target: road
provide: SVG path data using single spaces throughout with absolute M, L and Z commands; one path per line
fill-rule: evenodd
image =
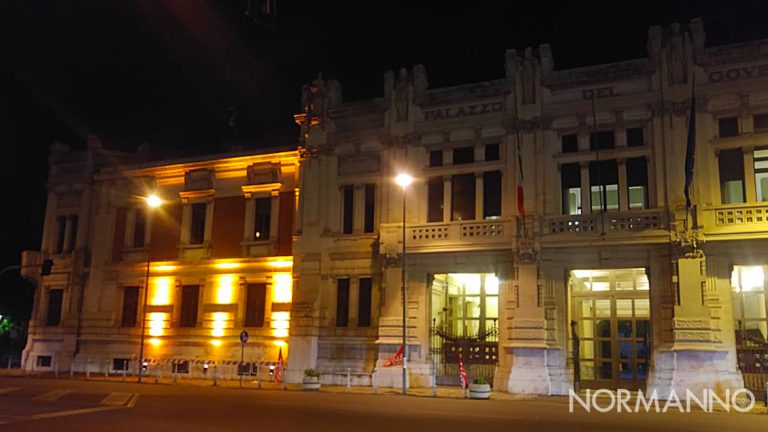
M 545 398 L 533 400 L 497 400 L 483 401 L 391 395 L 379 395 L 205 387 L 190 385 L 167 385 L 51 379 L 1 377 L 0 382 L 0 429 L 4 431 L 246 431 L 363 431 L 368 432 L 401 430 L 448 431 L 607 431 L 768 431 L 768 414 L 690 413 L 646 413 L 638 414 L 569 412 L 567 401 L 562 398 Z

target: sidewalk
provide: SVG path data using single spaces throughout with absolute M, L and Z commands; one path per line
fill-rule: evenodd
M 0 369 L 0 377 L 6 376 L 68 380 L 72 379 L 99 382 L 116 382 L 136 383 L 137 377 L 133 375 L 108 375 L 92 373 L 89 378 L 83 373 L 76 373 L 70 378 L 70 373 L 62 373 L 56 378 L 53 373 L 29 372 L 25 373 L 18 369 Z M 213 377 L 205 378 L 184 378 L 177 376 L 175 383 L 172 377 L 158 377 L 144 375 L 143 384 L 154 385 L 185 385 L 201 387 L 241 388 L 240 379 L 217 379 L 214 387 Z M 342 393 L 376 395 L 401 396 L 401 390 L 397 388 L 380 388 L 355 386 L 349 387 L 338 385 L 325 385 L 318 391 L 324 393 Z M 413 397 L 432 397 L 452 399 L 464 399 L 463 393 L 460 388 L 453 386 L 439 386 L 434 389 L 429 387 L 409 388 L 406 395 Z M 536 401 L 567 405 L 570 401 L 567 396 L 521 395 L 498 391 L 492 391 L 491 400 L 502 401 Z M 303 391 L 302 384 L 288 384 L 284 385 L 265 380 L 259 382 L 252 377 L 244 377 L 242 384 L 242 389 L 257 390 L 284 391 Z M 750 413 L 755 414 L 768 414 L 768 410 L 763 401 L 757 401 Z M 609 397 L 599 397 L 602 406 L 607 406 L 609 402 Z M 629 403 L 634 406 L 636 398 L 634 394 Z M 586 397 L 586 392 L 580 392 L 581 398 Z M 661 401 L 659 405 L 663 406 L 665 402 Z

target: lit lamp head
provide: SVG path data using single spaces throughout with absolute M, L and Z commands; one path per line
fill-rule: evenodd
M 147 205 L 151 208 L 155 208 L 159 207 L 162 203 L 162 199 L 157 196 L 158 195 L 152 194 L 146 197 L 146 199 Z
M 404 188 L 410 185 L 413 181 L 413 177 L 408 174 L 404 173 L 400 173 L 395 179 L 396 183 L 403 188 Z

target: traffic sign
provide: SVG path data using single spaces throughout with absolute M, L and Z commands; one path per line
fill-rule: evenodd
M 242 330 L 240 334 L 240 339 L 241 343 L 245 344 L 248 340 L 249 338 L 249 334 L 246 330 Z

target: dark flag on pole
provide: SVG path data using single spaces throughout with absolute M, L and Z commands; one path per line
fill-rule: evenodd
M 692 91 L 690 113 L 687 138 L 687 145 L 685 159 L 685 183 L 684 192 L 686 200 L 686 209 L 690 209 L 691 203 L 690 191 L 693 180 L 695 156 L 696 137 L 695 106 L 696 102 L 695 97 L 694 83 L 692 86 Z

